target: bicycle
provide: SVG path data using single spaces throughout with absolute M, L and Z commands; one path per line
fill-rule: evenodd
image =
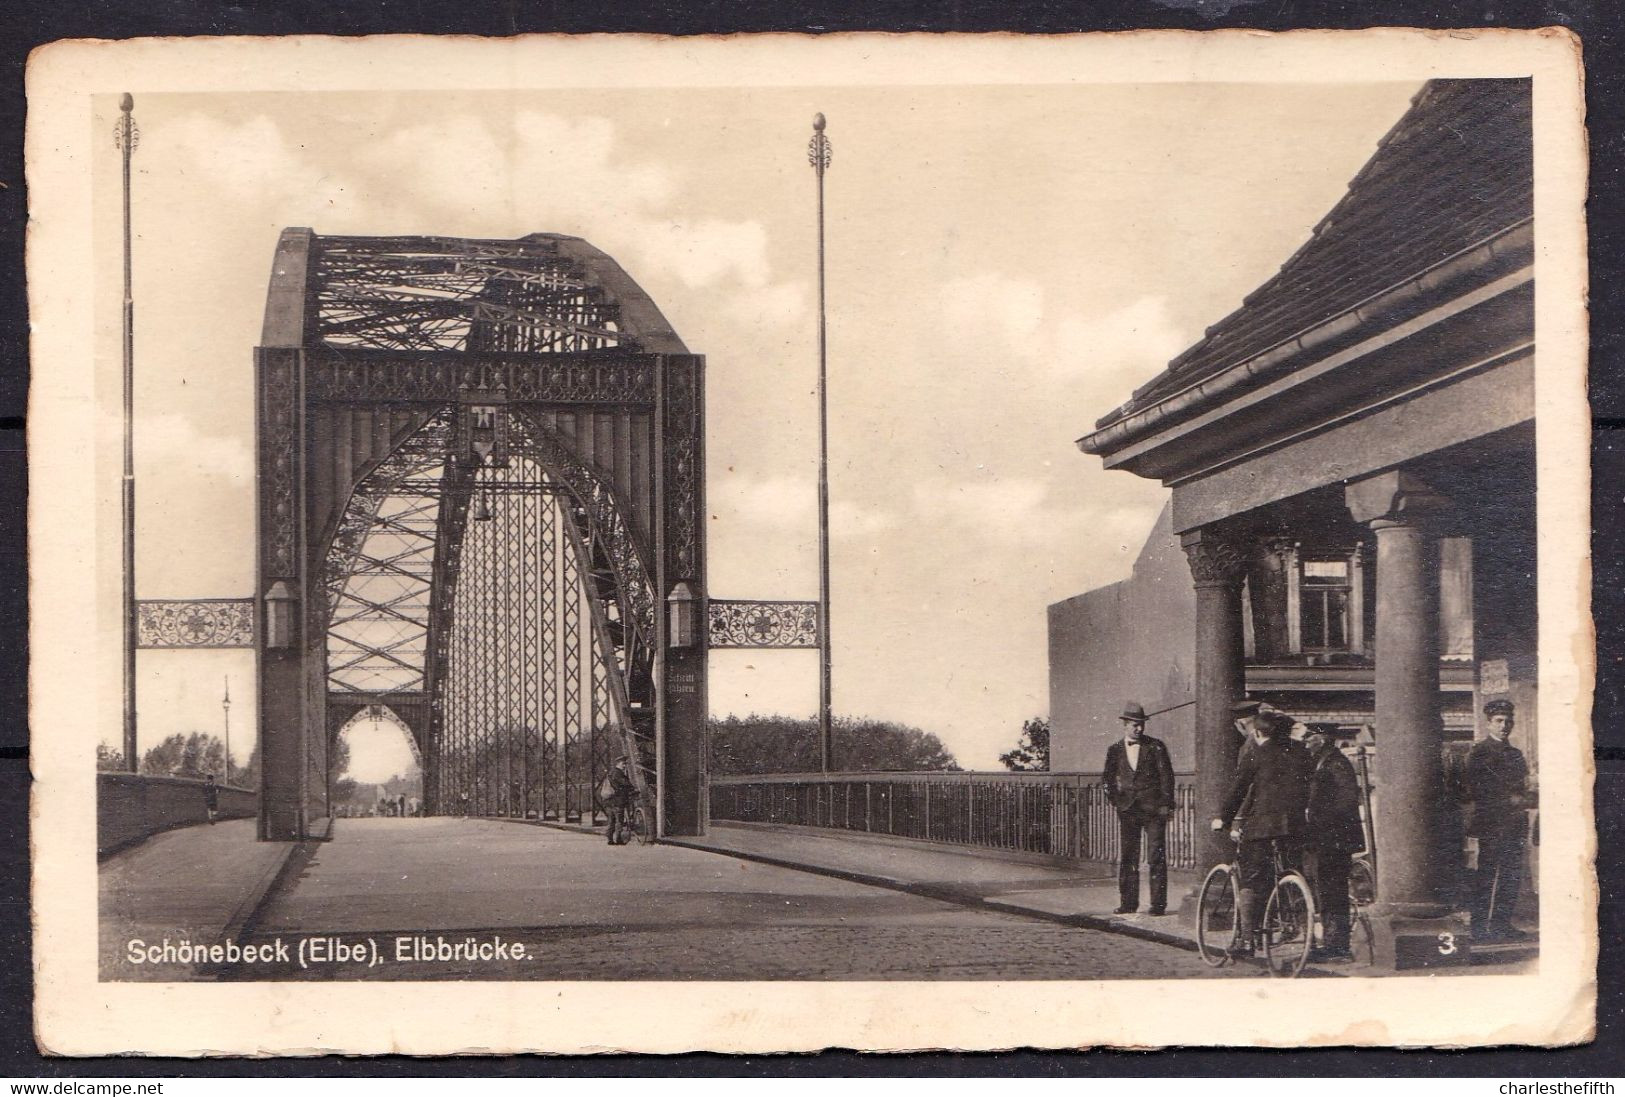
M 1349 948 L 1354 962 L 1369 967 L 1375 963 L 1375 940 L 1367 910 L 1376 900 L 1375 876 L 1368 853 L 1356 854 L 1351 862 L 1349 880 L 1350 934 Z
M 1265 962 L 1272 977 L 1296 977 L 1306 964 L 1319 928 L 1316 906 L 1308 879 L 1299 871 L 1287 864 L 1278 843 L 1271 843 L 1273 883 L 1258 930 L 1262 940 Z M 1197 924 L 1197 946 L 1203 962 L 1215 968 L 1231 963 L 1246 950 L 1247 942 L 1241 941 L 1239 871 L 1235 862 L 1217 864 L 1206 876 L 1198 899 Z
M 653 843 L 654 835 L 648 814 L 640 798 L 633 795 L 609 810 L 608 840 L 611 845 L 627 845 L 635 838 L 640 846 Z
M 1236 866 L 1233 862 L 1216 865 L 1209 873 L 1198 896 L 1197 947 L 1204 962 L 1215 968 L 1233 962 L 1241 944 L 1239 937 L 1239 886 Z M 1290 967 L 1286 960 L 1296 959 L 1292 977 L 1300 972 L 1316 942 L 1324 942 L 1323 903 L 1313 899 L 1314 893 L 1303 874 L 1294 870 L 1282 874 L 1278 852 L 1276 856 L 1277 883 L 1270 896 L 1273 901 L 1287 876 L 1294 876 L 1293 895 L 1277 901 L 1276 935 L 1263 934 L 1267 960 L 1273 940 L 1283 967 Z M 1370 966 L 1375 963 L 1375 942 L 1366 908 L 1375 901 L 1374 878 L 1368 861 L 1360 854 L 1352 861 L 1349 880 L 1350 908 L 1349 949 L 1355 965 Z M 1302 938 L 1295 938 L 1298 947 L 1288 951 L 1288 925 L 1310 925 L 1309 946 L 1301 956 L 1286 956 L 1302 947 Z M 1271 923 L 1267 903 L 1264 924 Z M 1272 975 L 1282 975 L 1272 964 Z

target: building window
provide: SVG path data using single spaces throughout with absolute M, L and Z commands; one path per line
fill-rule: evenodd
M 1288 623 L 1290 648 L 1295 654 L 1360 653 L 1364 648 L 1362 571 L 1358 549 L 1340 552 L 1308 551 L 1295 545 L 1288 571 Z
M 1347 651 L 1350 646 L 1349 622 L 1352 588 L 1350 563 L 1347 559 L 1337 560 L 1305 560 L 1302 564 L 1300 598 L 1300 624 L 1301 646 L 1304 651 Z

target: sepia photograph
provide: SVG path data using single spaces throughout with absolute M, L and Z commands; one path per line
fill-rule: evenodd
M 35 903 L 42 1045 L 65 1054 L 477 1050 L 709 1050 L 1210 1044 L 1562 1043 L 1587 1038 L 1594 1008 L 1596 935 L 1590 785 L 1583 124 L 1576 43 L 1562 33 L 1367 33 L 931 39 L 82 42 L 51 45 L 30 63 L 33 604 L 34 735 Z M 671 1023 L 628 1027 L 615 1013 L 628 994 Z M 1098 1003 L 1151 1002 L 1154 1019 Z

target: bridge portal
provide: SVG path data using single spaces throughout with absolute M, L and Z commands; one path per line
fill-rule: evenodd
M 594 791 L 617 757 L 639 758 L 633 771 L 663 834 L 700 834 L 705 827 L 706 595 L 704 582 L 703 357 L 689 353 L 649 297 L 609 257 L 578 238 L 538 234 L 511 241 L 416 237 L 328 237 L 294 227 L 278 241 L 256 367 L 258 472 L 259 722 L 263 775 L 259 837 L 272 841 L 319 837 L 332 813 L 330 757 L 334 736 L 365 705 L 386 705 L 410 730 L 423 760 L 427 812 L 577 819 L 599 810 Z

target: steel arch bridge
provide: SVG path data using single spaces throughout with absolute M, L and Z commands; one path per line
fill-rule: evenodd
M 423 237 L 330 237 L 293 227 L 278 242 L 256 365 L 259 726 L 262 756 L 261 839 L 322 837 L 333 812 L 329 758 L 335 736 L 365 706 L 384 705 L 409 728 L 423 762 L 427 812 L 589 820 L 601 807 L 594 792 L 617 757 L 638 758 L 633 773 L 663 834 L 699 834 L 705 826 L 706 614 L 703 505 L 703 357 L 690 354 L 651 300 L 613 260 L 581 239 L 541 233 L 510 241 Z

